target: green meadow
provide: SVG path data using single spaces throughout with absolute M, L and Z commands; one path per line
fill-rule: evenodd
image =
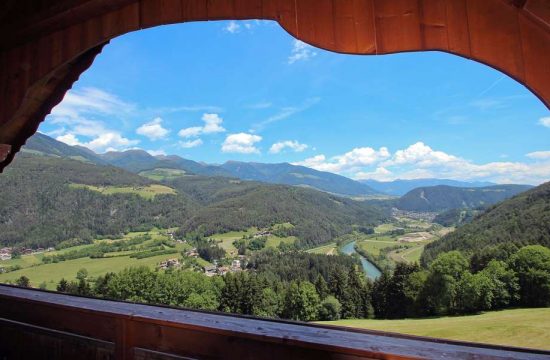
M 127 193 L 136 194 L 147 199 L 153 199 L 156 195 L 165 194 L 176 194 L 176 191 L 170 187 L 158 184 L 153 184 L 145 186 L 96 186 L 80 184 L 71 184 L 70 186 L 73 188 L 81 188 L 90 190 L 98 192 L 104 195 L 109 195 L 119 193 L 129 194 Z
M 129 256 L 137 251 L 124 251 L 107 253 L 105 258 L 94 258 L 86 257 L 54 263 L 43 264 L 42 261 L 44 254 L 22 255 L 20 259 L 13 259 L 0 262 L 0 266 L 7 268 L 13 266 L 21 266 L 20 270 L 13 271 L 0 274 L 0 282 L 14 281 L 20 277 L 25 276 L 29 278 L 32 286 L 37 287 L 45 281 L 48 289 L 55 289 L 58 282 L 63 278 L 68 280 L 72 280 L 76 278 L 76 274 L 81 268 L 87 268 L 90 277 L 96 277 L 104 274 L 108 272 L 117 272 L 127 267 L 140 266 L 156 267 L 157 264 L 164 260 L 176 257 L 180 257 L 179 252 L 186 250 L 190 246 L 186 244 L 176 244 L 175 248 L 179 253 L 161 255 L 140 259 L 132 258 Z M 151 240 L 144 241 L 141 245 L 145 247 L 157 240 L 167 239 L 168 237 L 163 233 L 167 231 L 173 231 L 175 229 L 166 229 L 162 230 L 156 229 L 149 232 L 133 232 L 126 234 L 122 239 L 108 240 L 95 240 L 94 244 L 82 245 L 67 248 L 46 253 L 46 256 L 60 255 L 69 252 L 92 247 L 96 244 L 103 242 L 114 242 L 122 240 L 127 240 L 138 236 L 147 234 L 151 236 Z
M 422 336 L 434 337 L 483 343 L 545 349 L 550 350 L 550 308 L 537 308 L 533 309 L 517 309 L 489 312 L 478 315 L 421 319 L 389 320 L 374 320 L 368 319 L 329 321 L 320 323 L 325 324 L 408 334 Z

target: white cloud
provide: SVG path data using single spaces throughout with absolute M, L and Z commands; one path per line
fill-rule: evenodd
M 533 159 L 542 160 L 549 159 L 550 161 L 550 151 L 536 151 L 534 152 L 533 152 L 526 154 L 526 156 Z
M 459 161 L 460 159 L 452 155 L 447 154 L 441 151 L 435 151 L 430 147 L 421 142 L 418 142 L 405 149 L 396 151 L 392 159 L 384 163 L 385 166 L 396 165 L 414 164 L 422 167 L 438 165 Z
M 114 132 L 107 132 L 100 135 L 88 142 L 81 142 L 72 132 L 58 137 L 55 139 L 73 146 L 77 145 L 86 147 L 98 153 L 102 153 L 108 151 L 117 151 L 126 150 L 131 147 L 136 145 L 140 142 L 137 140 L 131 140 L 122 136 L 118 133 Z
M 120 99 L 115 95 L 96 88 L 85 88 L 80 90 L 71 90 L 65 96 L 62 102 L 53 109 L 48 121 L 61 127 L 52 132 L 59 136 L 55 138 L 70 145 L 78 145 L 87 147 L 94 151 L 99 152 L 114 150 L 124 150 L 139 143 L 139 140 L 133 140 L 123 137 L 120 132 L 109 128 L 102 121 L 89 119 L 101 116 L 107 116 L 121 121 L 135 111 L 135 106 Z M 78 137 L 84 137 L 91 140 L 83 141 Z
M 295 39 L 293 42 L 291 53 L 288 58 L 288 64 L 292 64 L 298 61 L 306 61 L 313 57 L 314 57 L 318 54 L 313 50 L 313 47 L 307 44 L 302 41 Z
M 550 128 L 550 117 L 542 117 L 544 118 L 540 118 L 538 123 L 543 126 L 546 127 Z
M 89 87 L 78 90 L 72 90 L 66 93 L 61 103 L 52 109 L 51 116 L 55 118 L 75 119 L 80 118 L 83 114 L 96 113 L 111 115 L 117 115 L 128 114 L 135 110 L 135 106 L 122 100 L 113 94 L 93 87 Z
M 241 33 L 244 30 L 249 31 L 247 32 L 253 33 L 253 30 L 257 27 L 265 25 L 268 26 L 272 26 L 274 22 L 265 20 L 255 20 L 253 21 L 230 21 L 223 27 L 223 31 L 233 34 Z
M 180 130 L 178 133 L 179 136 L 185 138 L 194 137 L 199 136 L 202 132 L 203 128 L 201 127 L 188 127 L 190 128 L 185 128 Z
M 223 120 L 218 114 L 212 113 L 207 113 L 203 114 L 202 119 L 205 123 L 202 132 L 207 134 L 210 133 L 224 132 L 226 131 L 221 125 L 223 121 Z
M 269 151 L 270 153 L 275 154 L 279 153 L 285 149 L 286 148 L 287 148 L 295 152 L 301 152 L 308 148 L 308 145 L 299 143 L 300 142 L 296 141 L 286 140 L 288 141 L 283 141 L 275 143 L 272 145 Z
M 196 137 L 202 134 L 207 134 L 223 132 L 227 130 L 221 126 L 223 120 L 218 114 L 214 113 L 204 113 L 201 118 L 204 123 L 204 126 L 198 126 L 181 129 L 178 133 L 179 136 L 185 138 Z
M 374 179 L 384 181 L 388 181 L 396 179 L 440 178 L 460 180 L 477 180 L 492 181 L 498 183 L 521 183 L 538 184 L 550 180 L 550 151 L 539 151 L 527 154 L 526 156 L 537 161 L 528 163 L 520 162 L 500 161 L 481 164 L 477 164 L 469 160 L 434 149 L 422 142 L 418 142 L 398 151 L 391 156 L 387 148 L 383 147 L 378 150 L 370 148 L 356 148 L 344 154 L 327 159 L 325 155 L 317 155 L 296 164 L 313 168 L 318 170 L 339 173 L 358 179 Z
M 82 146 L 82 145 L 75 135 L 71 133 L 69 133 L 64 135 L 58 136 L 57 135 L 56 140 L 64 143 L 71 146 L 79 145 Z
M 391 155 L 386 147 L 382 147 L 378 150 L 368 147 L 364 147 L 360 148 L 355 148 L 345 154 L 332 157 L 328 162 L 324 155 L 319 155 L 294 164 L 311 167 L 317 170 L 340 173 L 345 173 L 355 171 L 363 167 L 373 165 L 380 161 L 388 158 Z
M 180 141 L 179 144 L 182 148 L 190 148 L 197 147 L 203 144 L 203 141 L 200 139 L 196 139 L 194 140 L 184 141 Z
M 308 167 L 315 169 L 317 169 L 325 164 L 326 159 L 325 155 L 321 154 L 306 159 L 300 162 L 296 162 L 292 165 L 296 165 Z
M 158 140 L 163 138 L 167 136 L 170 131 L 162 126 L 162 118 L 158 117 L 149 122 L 144 124 L 138 128 L 137 127 L 136 133 L 147 137 L 151 140 Z
M 240 31 L 240 27 L 242 27 L 235 21 L 230 21 L 224 29 L 226 31 L 232 34 L 238 33 Z
M 261 136 L 245 133 L 229 134 L 222 145 L 222 152 L 231 153 L 240 153 L 247 154 L 258 153 L 260 152 L 258 148 L 254 145 L 262 140 Z
M 153 156 L 163 155 L 165 156 L 167 155 L 165 151 L 160 149 L 158 150 L 147 150 L 148 153 Z
M 390 171 L 383 167 L 377 167 L 374 171 L 368 172 L 363 172 L 361 171 L 355 174 L 354 178 L 358 180 L 371 179 L 379 181 L 390 181 L 394 179 L 394 174 Z

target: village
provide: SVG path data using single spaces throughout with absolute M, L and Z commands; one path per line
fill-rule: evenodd
M 50 252 L 56 249 L 52 247 L 46 248 L 39 248 L 35 249 L 29 248 L 21 248 L 5 247 L 0 249 L 0 261 L 9 260 L 18 256 L 23 255 L 33 255 L 40 254 L 46 252 Z
M 415 211 L 401 210 L 396 208 L 392 208 L 392 217 L 397 218 L 407 218 L 415 220 L 430 222 L 433 222 L 438 213 L 434 212 L 421 212 Z
M 213 260 L 211 265 L 206 265 L 202 267 L 204 274 L 210 277 L 218 275 L 222 276 L 228 273 L 243 271 L 247 263 L 246 255 L 238 255 L 238 259 L 233 259 L 230 264 L 224 265 L 218 260 Z M 171 258 L 160 262 L 157 267 L 157 269 L 166 271 L 167 270 L 173 270 L 182 268 L 183 264 L 181 260 L 177 258 Z M 184 253 L 185 257 L 198 259 L 199 255 L 196 248 L 192 248 Z

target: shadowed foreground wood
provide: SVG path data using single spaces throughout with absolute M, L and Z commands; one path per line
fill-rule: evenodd
M 299 359 L 417 359 L 421 358 L 440 359 L 550 359 L 550 352 L 535 350 L 456 342 L 379 332 L 355 330 L 335 327 L 312 326 L 302 323 L 265 320 L 220 314 L 86 298 L 0 285 L 0 358 L 11 359 L 29 358 L 38 359 L 74 359 L 77 353 L 79 359 Z

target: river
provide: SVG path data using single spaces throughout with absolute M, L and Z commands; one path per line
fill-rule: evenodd
M 364 257 L 358 254 L 364 271 L 366 274 L 366 276 L 374 280 L 374 279 L 378 278 L 381 274 L 380 270 L 373 264 Z M 349 255 L 356 253 L 355 246 L 355 240 L 341 247 L 342 252 Z

